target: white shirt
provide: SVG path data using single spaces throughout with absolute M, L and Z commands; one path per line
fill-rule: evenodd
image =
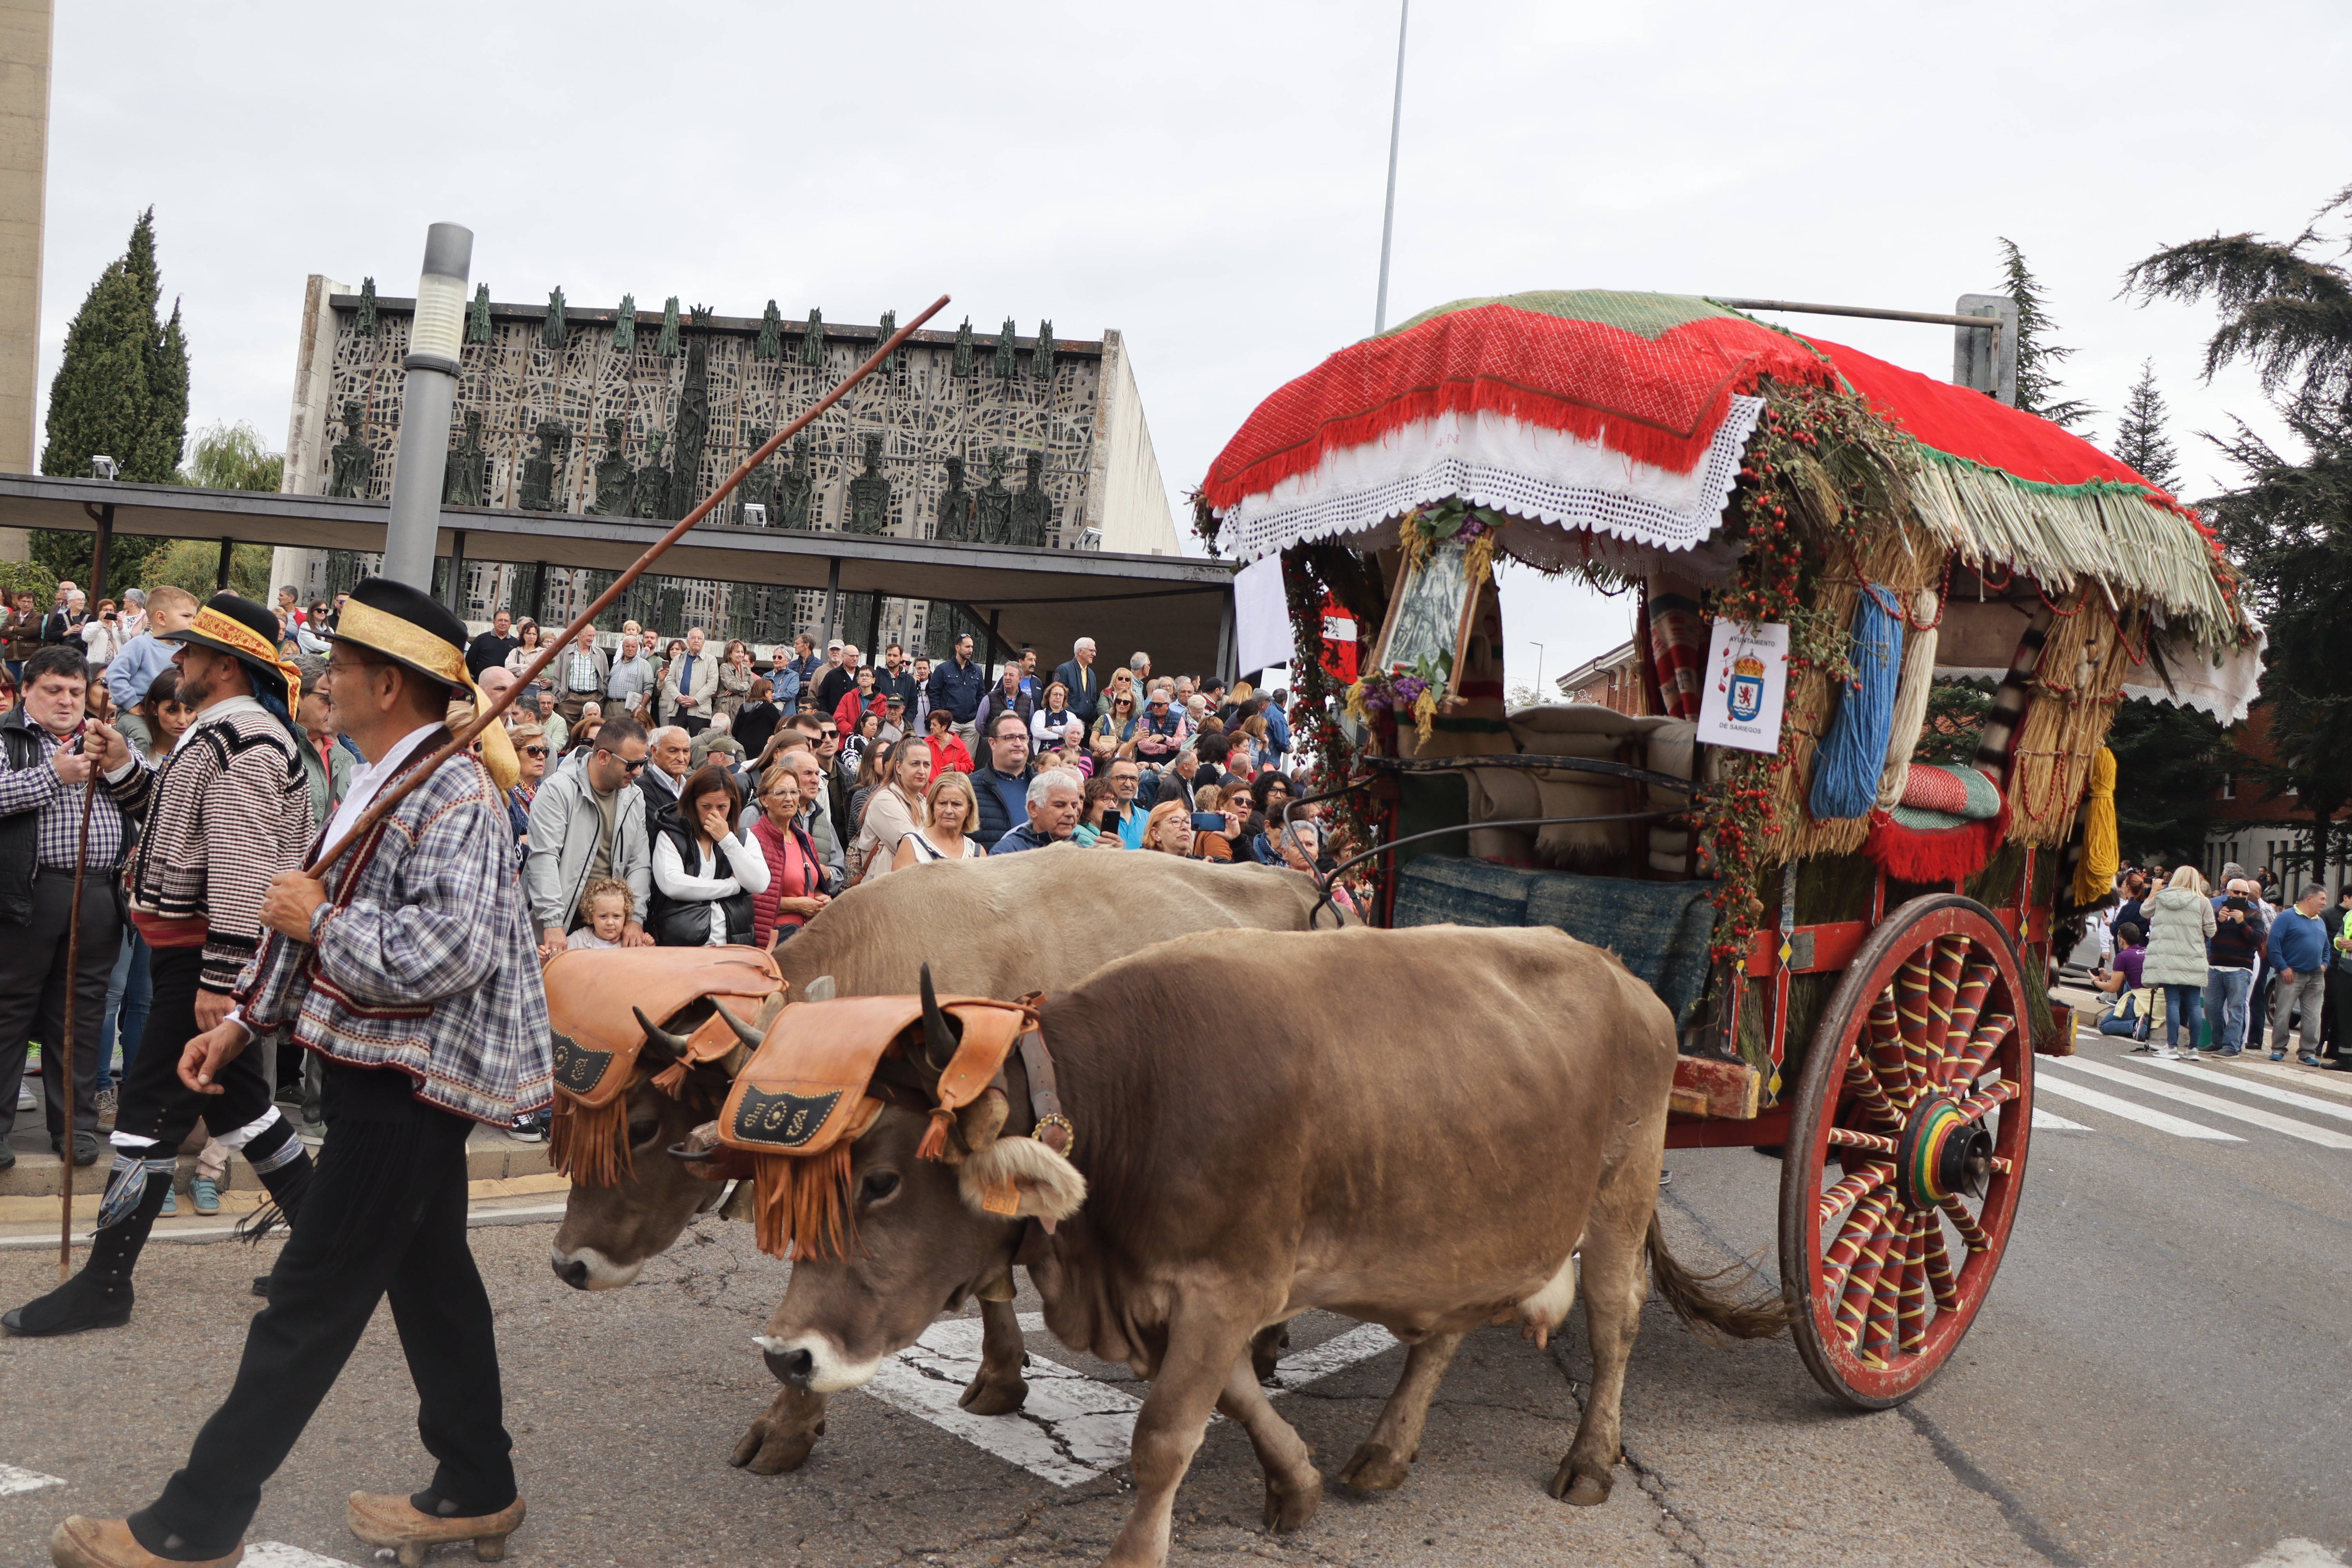
M 770 873 L 764 853 L 745 836 L 729 835 L 719 844 L 734 874 L 716 877 L 716 856 L 697 845 L 698 864 L 694 874 L 688 873 L 669 833 L 656 834 L 651 868 L 656 887 L 667 897 L 681 901 L 709 900 L 709 934 L 706 945 L 728 945 L 727 916 L 720 901 L 741 892 L 761 893 L 769 886 Z
M 354 768 L 347 795 L 331 819 L 321 847 L 331 847 L 347 834 L 411 754 L 440 726 L 429 723 L 408 733 L 389 749 L 383 760 Z

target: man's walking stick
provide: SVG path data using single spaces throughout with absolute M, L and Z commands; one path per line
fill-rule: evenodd
M 668 530 L 551 641 L 543 639 L 541 650 L 514 682 L 423 766 L 410 770 L 383 791 L 341 839 L 327 848 L 309 868 L 310 876 L 320 879 L 352 845 L 363 837 L 411 792 L 450 759 L 463 752 L 586 626 L 764 461 L 877 367 L 926 321 L 950 304 L 950 296 L 941 296 L 880 344 L 872 355 L 799 417 L 779 430 L 751 454 L 705 499 Z
M 76 1146 L 73 1122 L 76 1099 L 75 1005 L 79 983 L 79 916 L 83 894 L 92 810 L 100 778 L 94 759 L 90 776 L 85 784 L 69 910 L 66 970 L 67 984 L 62 1011 L 62 1151 L 61 1210 L 58 1273 L 61 1283 L 70 1279 L 71 1233 L 71 1206 L 73 1199 Z M 82 752 L 87 757 L 87 718 L 82 730 Z

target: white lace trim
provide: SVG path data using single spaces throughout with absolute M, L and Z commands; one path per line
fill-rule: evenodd
M 1761 398 L 1735 395 L 1701 462 L 1686 476 L 1632 459 L 1598 443 L 1493 414 L 1446 415 L 1409 426 L 1379 440 L 1327 456 L 1316 468 L 1242 500 L 1221 515 L 1220 552 L 1246 563 L 1303 542 L 1371 529 L 1415 506 L 1453 496 L 1569 531 L 1590 530 L 1648 547 L 1677 552 L 1693 548 L 1715 529 L 1738 474 L 1741 454 L 1763 410 Z

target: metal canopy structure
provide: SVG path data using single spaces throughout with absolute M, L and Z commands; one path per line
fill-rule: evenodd
M 1076 637 L 1095 637 L 1104 668 L 1139 648 L 1151 654 L 1156 669 L 1231 674 L 1233 564 L 1208 559 L 915 541 L 834 533 L 704 524 L 674 547 L 658 565 L 666 576 L 945 601 L 961 605 L 1009 646 L 1034 645 L 1045 667 L 1063 661 Z M 99 508 L 110 507 L 116 533 L 360 552 L 383 550 L 388 502 L 35 476 L 0 475 L 0 527 L 96 531 Z M 444 508 L 435 553 L 450 559 L 618 571 L 632 562 L 669 526 L 663 522 L 501 510 Z

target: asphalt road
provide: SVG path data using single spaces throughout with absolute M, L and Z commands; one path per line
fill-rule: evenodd
M 2079 1063 L 2044 1066 L 2023 1211 L 1990 1301 L 1945 1375 L 1901 1412 L 1857 1416 L 1830 1404 L 1784 1340 L 1716 1349 L 1652 1303 L 1627 1385 L 1626 1464 L 1605 1506 L 1567 1509 L 1541 1490 L 1572 1436 L 1586 1369 L 1580 1320 L 1545 1352 L 1501 1328 L 1474 1335 L 1439 1394 L 1420 1459 L 1402 1490 L 1364 1498 L 1334 1485 L 1304 1531 L 1276 1539 L 1259 1529 L 1260 1477 L 1240 1432 L 1212 1428 L 1178 1501 L 1175 1563 L 2182 1564 L 2307 1568 L 2352 1557 L 2352 1355 L 2340 1327 L 2351 1311 L 2352 1075 L 2157 1068 L 2090 1040 Z M 628 1290 L 583 1296 L 559 1284 L 544 1261 L 552 1226 L 540 1220 L 473 1232 L 499 1313 L 509 1410 L 531 1518 L 509 1546 L 516 1561 L 574 1564 L 1093 1563 L 1115 1532 L 1129 1497 L 1113 1439 L 1139 1387 L 1033 1334 L 1033 1388 L 1029 1415 L 965 1420 L 978 1442 L 930 1418 L 974 1325 L 946 1323 L 882 1385 L 834 1402 L 827 1434 L 799 1474 L 765 1479 L 727 1468 L 724 1458 L 774 1389 L 749 1341 L 781 1292 L 784 1268 L 755 1253 L 745 1227 L 707 1222 Z M 254 1257 L 224 1243 L 153 1247 L 130 1328 L 60 1342 L 0 1341 L 0 1564 L 41 1563 L 49 1525 L 68 1511 L 113 1515 L 149 1500 L 232 1375 Z M 397 1344 L 383 1315 L 265 1500 L 252 1534 L 254 1568 L 369 1563 L 341 1521 L 348 1489 L 409 1490 L 428 1473 Z M 1331 1472 L 1368 1430 L 1402 1359 L 1332 1318 L 1298 1322 L 1282 1407 Z M 1770 1256 L 1778 1164 L 1743 1149 L 1672 1154 L 1666 1228 L 1686 1262 Z M 0 1250 L 0 1300 L 18 1301 L 52 1278 L 52 1258 Z

